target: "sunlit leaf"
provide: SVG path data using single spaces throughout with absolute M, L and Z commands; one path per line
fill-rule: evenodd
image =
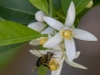
M 47 15 L 48 13 L 48 5 L 47 0 L 29 0 L 32 4 L 40 10 L 46 13 Z
M 0 21 L 0 46 L 5 45 L 13 44 L 18 43 L 24 42 L 27 41 L 34 39 L 35 39 L 41 36 L 41 34 L 25 26 L 21 24 L 9 21 Z

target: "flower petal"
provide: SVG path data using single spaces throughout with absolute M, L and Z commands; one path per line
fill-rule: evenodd
M 54 50 L 52 49 L 48 49 L 50 50 L 39 50 L 39 52 L 41 52 L 43 54 L 47 54 L 47 52 L 55 53 L 54 52 Z
M 61 33 L 57 33 L 57 34 L 46 42 L 43 46 L 43 47 L 47 48 L 51 48 L 59 44 L 63 39 L 60 34 Z
M 47 52 L 50 52 L 54 54 L 53 57 L 57 58 L 58 62 L 62 57 L 63 55 L 63 51 L 62 50 L 58 50 L 49 49 L 45 50 L 38 50 L 39 52 L 43 54 L 47 54 Z
M 58 45 L 55 46 L 50 49 L 58 50 L 62 50 L 60 46 Z M 51 38 L 53 37 L 50 35 L 48 35 L 49 40 Z
M 64 26 L 62 23 L 50 17 L 43 17 L 44 21 L 50 26 L 57 30 L 61 30 Z
M 40 22 L 44 22 L 44 21 L 43 17 L 47 15 L 43 12 L 41 11 L 39 11 L 35 13 L 35 19 Z
M 77 59 L 79 56 L 81 52 L 79 51 L 75 53 L 75 55 L 74 59 Z
M 67 57 L 65 57 L 65 59 L 66 63 L 67 63 L 71 66 L 78 68 L 84 69 L 88 69 L 87 68 L 79 64 L 72 61 L 72 62 L 69 61 Z
M 75 43 L 73 38 L 69 40 L 67 39 L 64 40 L 66 50 L 66 54 L 70 62 L 71 61 L 74 59 L 76 51 Z
M 55 71 L 51 71 L 51 75 L 60 75 L 63 64 L 61 64 L 59 69 Z
M 48 38 L 48 39 L 52 38 L 52 37 L 49 33 Z
M 59 45 L 55 45 L 57 46 L 52 47 L 52 49 L 57 50 L 62 50 L 60 46 Z
M 71 27 L 73 25 L 75 18 L 75 13 L 76 15 L 75 11 L 75 7 L 73 2 L 72 0 L 68 10 L 67 15 L 67 17 L 65 21 L 65 25 L 69 27 Z
M 36 56 L 40 57 L 44 54 L 47 54 L 47 52 L 55 53 L 55 51 L 53 50 L 37 50 L 33 49 L 35 50 L 29 50 L 30 52 Z
M 65 45 L 64 42 L 62 42 L 58 45 L 64 50 L 65 49 Z
M 39 45 L 40 44 L 38 40 L 32 40 L 28 43 L 31 45 Z
M 63 57 L 60 61 L 59 59 L 60 64 L 60 68 L 58 70 L 54 71 L 51 72 L 51 75 L 60 75 L 63 64 L 63 62 L 65 58 L 65 56 L 63 56 Z
M 87 31 L 81 29 L 75 28 L 73 32 L 73 34 L 74 38 L 81 39 L 79 40 L 92 41 L 97 41 L 97 39 L 94 35 Z
M 55 30 L 53 28 L 49 27 L 47 27 L 44 31 L 43 30 L 41 34 L 55 34 Z
M 38 57 L 41 57 L 42 56 L 41 52 L 38 51 L 40 50 L 29 50 L 32 54 Z
M 60 62 L 61 64 L 64 60 L 63 56 L 64 58 L 64 52 L 61 50 L 53 50 L 54 55 L 52 56 L 56 58 L 56 60 Z
M 47 26 L 43 23 L 39 22 L 34 22 L 29 24 L 28 23 L 28 27 L 39 32 L 43 31 L 46 27 Z

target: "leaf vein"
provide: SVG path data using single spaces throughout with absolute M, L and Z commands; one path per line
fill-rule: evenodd
M 34 15 L 34 13 L 29 13 L 31 12 L 24 11 L 17 9 L 16 9 L 9 7 L 4 6 L 0 5 L 1 6 L 8 9 L 21 12 L 29 14 Z

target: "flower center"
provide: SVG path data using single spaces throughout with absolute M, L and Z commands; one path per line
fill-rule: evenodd
M 45 43 L 48 39 L 47 37 L 42 37 L 44 38 L 41 38 L 39 42 L 41 44 L 39 45 L 44 45 Z
M 72 31 L 68 30 L 61 30 L 60 33 L 61 36 L 66 39 L 70 39 L 72 35 Z
M 49 66 L 50 70 L 55 70 L 59 69 L 59 64 L 53 57 L 49 62 Z

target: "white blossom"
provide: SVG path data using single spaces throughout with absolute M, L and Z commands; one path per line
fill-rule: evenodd
M 43 17 L 45 22 L 50 26 L 58 31 L 60 31 L 56 34 L 43 45 L 43 47 L 50 48 L 51 48 L 57 45 L 63 41 L 64 38 L 64 41 L 66 50 L 66 54 L 70 62 L 71 61 L 74 59 L 76 51 L 75 43 L 73 38 L 76 38 L 81 40 L 90 41 L 97 41 L 97 38 L 92 34 L 86 31 L 81 29 L 75 28 L 72 27 L 74 23 L 76 13 L 75 15 L 75 7 L 73 2 L 72 0 L 68 10 L 67 15 L 64 26 L 61 22 L 60 22 L 54 19 L 55 18 L 47 17 Z
M 47 36 L 49 37 L 41 37 L 30 41 L 29 44 L 32 45 L 41 45 L 45 44 L 45 42 L 51 38 L 53 37 L 50 35 Z M 50 49 L 58 50 L 62 50 L 63 47 L 64 49 L 64 46 L 61 42 L 60 44 L 53 47 Z
M 55 30 L 51 27 L 47 27 L 46 29 L 46 23 L 45 25 L 43 17 L 47 15 L 43 12 L 42 11 L 38 11 L 37 13 L 36 11 L 35 18 L 38 22 L 35 22 L 28 24 L 28 27 L 36 31 L 41 33 L 42 34 L 54 34 L 55 32 Z
M 78 68 L 84 69 L 88 69 L 87 68 L 81 65 L 74 62 L 75 61 L 70 62 L 67 57 L 66 53 L 62 50 L 55 50 L 51 49 L 53 50 L 48 49 L 46 50 L 30 50 L 31 53 L 39 57 L 43 56 L 40 54 L 43 53 L 41 54 L 45 54 L 44 55 L 48 53 L 46 52 L 50 52 L 55 54 L 51 57 L 54 57 L 50 59 L 55 59 L 57 63 L 56 62 L 54 66 L 57 67 L 56 70 L 52 70 L 51 68 L 51 75 L 60 75 L 62 68 L 64 60 L 65 60 L 65 62 L 71 66 Z M 78 58 L 78 57 L 80 54 L 80 52 L 76 52 L 75 55 L 74 59 Z M 56 63 L 58 65 L 59 62 L 59 66 L 60 67 L 56 66 Z M 52 66 L 48 64 L 50 68 Z M 40 53 L 40 52 L 41 52 L 41 53 Z
M 39 11 L 35 13 L 35 19 L 39 22 L 44 22 L 44 21 L 43 17 L 47 15 L 44 13 L 45 12 Z
M 43 23 L 39 22 L 34 22 L 29 24 L 28 23 L 28 27 L 38 32 L 42 32 L 46 27 L 47 26 Z

